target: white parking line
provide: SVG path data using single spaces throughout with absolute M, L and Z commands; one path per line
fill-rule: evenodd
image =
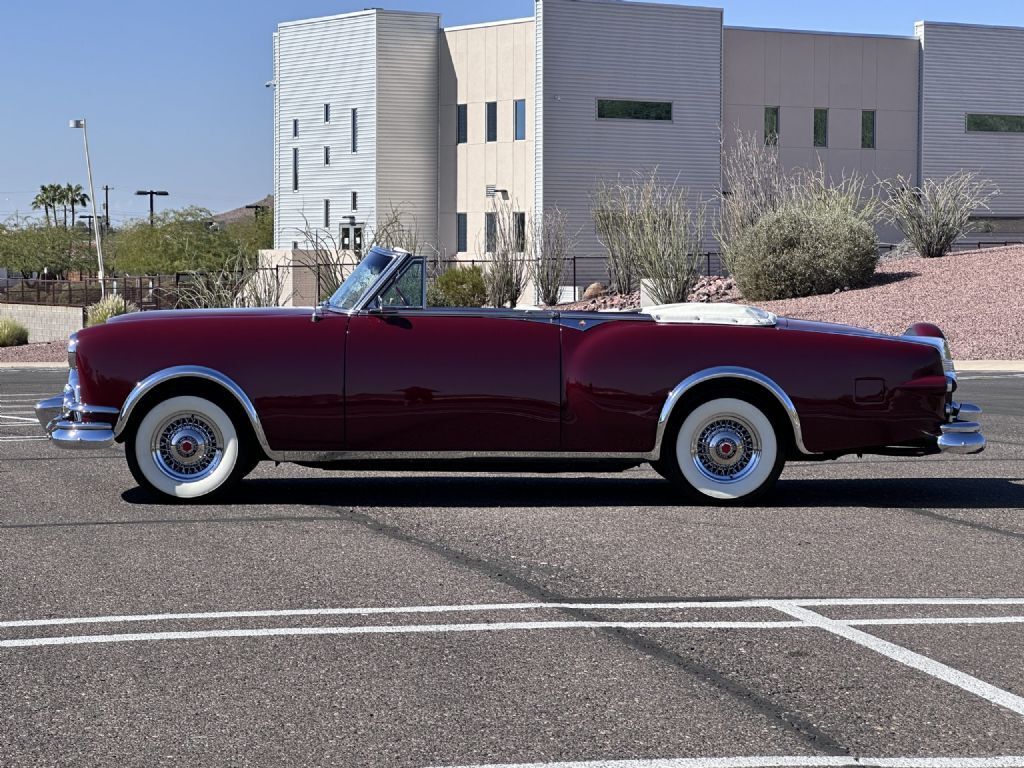
M 981 697 L 1018 714 L 1024 715 L 1024 698 L 999 688 L 935 660 L 832 619 L 797 605 L 781 602 L 776 606 L 779 610 L 807 623 L 865 647 L 891 659 Z
M 460 766 L 455 768 L 845 768 L 849 767 L 870 768 L 1024 768 L 1024 756 L 966 757 L 905 757 L 893 758 L 813 756 L 745 756 L 740 757 L 604 760 L 540 763 L 484 764 Z

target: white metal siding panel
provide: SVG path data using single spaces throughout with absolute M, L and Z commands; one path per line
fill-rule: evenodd
M 1024 216 L 1024 134 L 966 133 L 965 113 L 1009 113 L 1024 116 L 1024 29 L 925 23 L 917 29 L 923 43 L 922 69 L 921 170 L 923 177 L 940 178 L 962 169 L 975 171 L 996 183 L 1002 193 L 991 202 L 992 214 Z
M 275 246 L 288 249 L 295 240 L 303 248 L 307 226 L 323 234 L 323 199 L 331 199 L 332 219 L 331 236 L 337 240 L 342 217 L 350 214 L 350 192 L 359 192 L 358 222 L 375 209 L 376 181 L 376 13 L 372 11 L 279 25 L 277 36 L 275 143 L 277 173 L 275 183 Z M 358 153 L 351 153 L 350 108 L 358 108 L 359 138 Z M 297 147 L 300 153 L 300 190 L 292 191 L 292 149 Z M 332 146 L 331 166 L 323 166 L 324 145 Z M 323 122 L 323 103 L 331 103 L 331 123 Z M 299 138 L 292 138 L 292 119 L 300 119 Z
M 544 48 L 544 2 L 535 2 L 534 34 L 534 128 L 534 215 L 539 220 L 544 211 L 544 167 L 543 163 L 544 153 L 544 68 L 543 64 Z
M 537 100 L 543 138 L 538 151 L 538 198 L 546 211 L 557 207 L 568 214 L 572 229 L 580 228 L 578 255 L 605 256 L 605 250 L 598 242 L 591 214 L 592 193 L 597 181 L 656 169 L 661 179 L 688 187 L 692 197 L 713 201 L 720 187 L 720 149 L 722 10 L 662 5 L 592 1 L 542 0 L 537 4 L 538 76 L 543 98 Z M 596 101 L 601 98 L 673 101 L 673 122 L 596 120 Z M 582 282 L 608 277 L 601 263 L 593 262 L 579 269 L 577 279 Z
M 439 17 L 431 15 L 377 12 L 377 81 L 378 95 L 377 166 L 377 199 L 381 215 L 386 215 L 392 208 L 402 213 L 406 226 L 414 226 L 422 243 L 437 242 L 438 168 L 438 69 Z

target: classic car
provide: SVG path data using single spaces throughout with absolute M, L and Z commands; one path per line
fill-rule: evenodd
M 616 312 L 426 306 L 426 261 L 403 250 L 372 249 L 329 300 L 316 307 L 154 311 L 125 315 L 73 334 L 68 347 L 69 378 L 63 394 L 37 404 L 38 418 L 57 447 L 94 448 L 123 442 L 129 468 L 140 487 L 172 499 L 193 500 L 223 494 L 264 460 L 330 468 L 495 471 L 615 471 L 648 463 L 692 500 L 711 503 L 749 502 L 771 489 L 787 461 L 821 461 L 851 454 L 921 456 L 943 452 L 970 454 L 984 449 L 976 405 L 954 401 L 957 381 L 948 344 L 937 326 L 919 322 L 897 337 L 852 327 L 784 318 L 742 305 L 682 304 Z

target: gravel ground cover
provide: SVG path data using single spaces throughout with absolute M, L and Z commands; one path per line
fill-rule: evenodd
M 937 324 L 948 337 L 956 360 L 989 359 L 1009 360 L 1024 359 L 1024 315 L 1020 311 L 1024 281 L 1024 246 L 1013 246 L 955 253 L 939 259 L 909 258 L 886 260 L 880 263 L 874 287 L 798 299 L 758 303 L 764 308 L 783 316 L 850 324 L 886 333 L 901 334 L 912 322 L 925 321 Z
M 10 347 L 0 347 L 0 362 L 26 363 L 47 362 L 64 362 L 67 357 L 67 342 L 62 340 L 57 342 L 31 343 L 26 345 Z

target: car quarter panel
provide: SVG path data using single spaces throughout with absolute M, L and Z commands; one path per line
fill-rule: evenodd
M 838 452 L 900 444 L 939 434 L 939 426 L 944 419 L 945 381 L 939 353 L 931 347 L 832 326 L 781 322 L 775 327 L 674 324 L 616 320 L 578 331 L 571 322 L 563 325 L 564 414 L 563 419 L 563 450 L 648 452 L 653 449 L 659 415 L 670 390 L 693 373 L 724 365 L 749 368 L 773 379 L 791 397 L 800 418 L 805 446 L 812 452 Z
M 212 369 L 233 380 L 253 402 L 271 449 L 283 451 L 341 450 L 344 446 L 344 349 L 348 317 L 329 313 L 319 323 L 311 323 L 309 309 L 288 310 L 144 313 L 80 331 L 77 352 L 82 399 L 90 404 L 120 408 L 135 385 L 152 374 L 176 366 L 200 366 Z

